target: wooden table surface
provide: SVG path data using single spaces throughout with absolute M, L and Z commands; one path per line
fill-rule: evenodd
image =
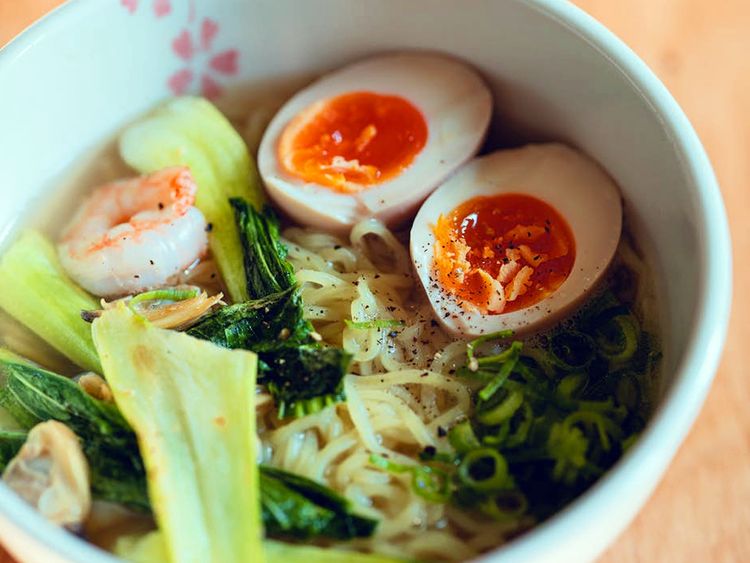
M 605 563 L 709 561 L 722 563 L 750 561 L 750 382 L 746 382 L 745 361 L 741 344 L 750 342 L 750 323 L 743 318 L 750 315 L 750 294 L 742 290 L 750 285 L 750 229 L 743 223 L 750 218 L 750 60 L 750 4 L 745 0 L 576 0 L 578 4 L 623 38 L 657 73 L 682 105 L 706 146 L 717 173 L 728 210 L 734 246 L 734 302 L 729 337 L 717 378 L 703 411 L 660 486 L 632 525 L 601 558 Z M 0 46 L 56 4 L 61 0 L 0 0 Z

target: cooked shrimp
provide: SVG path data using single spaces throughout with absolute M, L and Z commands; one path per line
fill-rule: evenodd
M 58 248 L 63 267 L 78 284 L 95 295 L 109 297 L 136 293 L 165 285 L 169 279 L 204 255 L 207 248 L 206 222 L 202 213 L 193 206 L 197 187 L 186 167 L 172 167 L 146 176 L 119 181 L 99 187 L 89 197 L 63 235 Z

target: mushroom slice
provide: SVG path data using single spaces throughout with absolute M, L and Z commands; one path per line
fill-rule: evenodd
M 90 511 L 91 503 L 89 468 L 78 438 L 68 427 L 58 421 L 47 421 L 36 425 L 29 433 L 26 441 L 18 453 L 10 462 L 3 473 L 3 481 L 20 496 L 39 511 L 49 521 L 72 530 L 79 529 Z

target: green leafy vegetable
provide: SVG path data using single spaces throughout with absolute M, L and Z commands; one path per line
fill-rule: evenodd
M 346 540 L 358 537 L 368 537 L 373 534 L 377 525 L 377 521 L 354 514 L 350 502 L 327 488 L 309 479 L 277 469 L 265 466 L 261 470 L 262 507 L 264 523 L 268 534 L 303 540 L 318 536 L 341 540 Z
M 69 279 L 59 263 L 54 246 L 39 232 L 30 230 L 23 233 L 0 258 L 0 307 L 76 364 L 91 371 L 100 372 L 101 368 L 92 340 L 90 326 L 80 317 L 81 311 L 98 308 L 97 302 Z
M 558 367 L 566 371 L 583 370 L 587 368 L 593 360 L 596 353 L 595 344 L 590 336 L 574 330 L 564 330 L 556 333 L 550 339 L 549 350 L 556 361 Z
M 243 199 L 231 199 L 244 250 L 247 291 L 253 300 L 221 309 L 208 316 L 189 330 L 188 334 L 228 348 L 244 348 L 259 353 L 259 383 L 265 384 L 275 400 L 280 417 L 308 415 L 344 399 L 343 380 L 351 361 L 351 355 L 341 349 L 322 346 L 312 326 L 303 316 L 303 304 L 291 264 L 286 260 L 286 250 L 280 241 L 278 222 L 271 212 L 259 213 Z
M 482 343 L 498 340 L 504 340 L 513 337 L 513 330 L 504 330 L 493 333 L 490 333 L 479 337 L 471 341 L 467 345 L 467 358 L 470 365 L 476 362 L 475 351 Z
M 261 298 L 221 308 L 207 316 L 187 331 L 192 336 L 210 341 L 225 348 L 242 348 L 258 352 L 272 350 L 287 346 L 296 346 L 313 342 L 310 336 L 312 329 L 308 321 L 303 319 L 301 297 L 296 287 L 291 287 L 285 290 L 267 295 Z
M 434 502 L 451 502 L 465 509 L 478 511 L 487 517 L 523 528 L 533 520 L 548 517 L 598 479 L 633 442 L 643 426 L 651 375 L 658 355 L 652 338 L 641 331 L 633 313 L 613 296 L 607 294 L 597 299 L 572 322 L 537 340 L 537 347 L 507 341 L 512 335 L 508 330 L 483 336 L 467 343 L 466 364 L 456 374 L 477 380 L 476 407 L 471 417 L 450 428 L 446 436 L 454 452 L 439 452 L 432 446 L 419 455 L 424 464 L 400 464 L 379 456 L 371 456 L 370 463 L 392 473 L 412 473 L 412 485 L 417 493 Z
M 485 425 L 492 426 L 497 426 L 512 418 L 518 409 L 523 405 L 524 399 L 523 391 L 519 389 L 515 389 L 511 390 L 505 389 L 501 391 L 499 389 L 484 402 L 482 402 L 477 410 L 477 417 L 478 421 Z M 505 379 L 511 374 L 509 369 Z M 509 360 L 508 364 L 511 364 L 513 360 Z M 480 399 L 483 398 L 480 391 Z
M 37 367 L 19 358 L 10 356 L 0 357 L 0 372 L 6 382 L 0 392 L 0 405 L 6 409 L 25 430 L 29 430 L 39 422 L 50 420 L 57 420 L 67 425 L 82 441 L 83 450 L 90 464 L 92 477 L 92 491 L 97 498 L 122 503 L 141 510 L 148 509 L 149 503 L 143 482 L 143 467 L 135 438 L 130 428 L 113 404 L 97 400 L 85 393 L 82 388 L 69 379 Z M 12 433 L 0 435 L 0 449 L 10 452 L 16 443 Z
M 65 423 L 80 436 L 91 467 L 94 496 L 99 499 L 123 503 L 142 510 L 151 510 L 146 484 L 146 476 L 135 435 L 114 404 L 99 401 L 89 396 L 76 384 L 68 379 L 39 368 L 0 347 L 0 374 L 6 383 L 0 394 L 0 403 L 11 410 L 28 430 L 40 421 L 53 419 Z M 327 488 L 301 477 L 267 467 L 261 467 L 261 502 L 263 506 L 263 520 L 267 530 L 285 530 L 296 537 L 318 535 L 338 539 L 371 535 L 375 522 L 352 514 L 348 502 Z M 26 432 L 0 431 L 0 469 L 16 454 L 25 440 Z
M 286 258 L 287 250 L 280 241 L 279 225 L 272 209 L 267 207 L 262 214 L 246 201 L 240 198 L 231 198 L 230 203 L 233 210 L 243 249 L 245 271 L 247 280 L 247 293 L 251 299 L 256 299 L 291 288 L 296 284 L 293 267 Z
M 26 441 L 27 433 L 22 431 L 0 431 L 0 474 L 4 471 L 9 462 L 14 458 Z
M 339 348 L 323 348 L 316 345 L 304 345 L 295 347 L 286 347 L 267 353 L 261 353 L 260 357 L 266 365 L 263 380 L 275 400 L 280 418 L 288 416 L 300 417 L 317 412 L 328 406 L 344 400 L 343 378 L 351 361 L 351 355 Z
M 574 321 L 539 340 L 539 346 L 525 346 L 520 342 L 504 343 L 511 335 L 506 332 L 483 336 L 468 344 L 466 366 L 456 371 L 459 375 L 473 378 L 484 384 L 477 393 L 477 406 L 473 417 L 449 430 L 448 438 L 455 451 L 451 499 L 462 506 L 475 509 L 494 519 L 519 522 L 526 517 L 545 518 L 585 489 L 614 463 L 643 427 L 645 403 L 655 355 L 651 338 L 641 331 L 633 313 L 612 295 L 607 292 L 593 301 Z
M 254 399 L 255 393 L 256 355 L 248 352 L 228 350 L 174 331 L 160 329 L 139 318 L 123 306 L 105 312 L 93 324 L 94 340 L 109 384 L 118 406 L 135 431 L 146 468 L 149 493 L 153 510 L 165 539 L 170 561 L 260 561 L 263 556 L 258 478 Z
M 523 346 L 521 342 L 513 342 L 505 352 L 489 358 L 482 358 L 476 362 L 485 370 L 489 370 L 496 365 L 498 366 L 497 373 L 484 388 L 479 391 L 478 396 L 481 401 L 489 401 L 506 381 L 515 367 L 516 363 L 519 359 L 521 350 Z
M 547 449 L 549 456 L 554 462 L 552 473 L 554 479 L 568 485 L 573 485 L 579 477 L 579 473 L 586 467 L 587 461 L 586 454 L 589 448 L 589 442 L 580 429 L 560 422 L 555 422 L 550 427 L 547 444 Z
M 265 199 L 254 163 L 242 139 L 223 115 L 209 102 L 203 98 L 183 97 L 171 100 L 148 116 L 128 127 L 120 137 L 120 152 L 124 161 L 141 173 L 150 173 L 170 166 L 185 165 L 189 167 L 197 183 L 196 205 L 213 227 L 210 236 L 210 246 L 231 298 L 235 303 L 248 300 L 240 239 L 233 220 L 233 212 L 228 200 L 232 197 L 243 197 L 260 210 Z
M 301 299 L 297 287 L 293 288 L 258 299 L 220 309 L 190 329 L 188 334 L 228 348 L 243 348 L 259 353 L 259 382 L 265 383 L 276 402 L 279 417 L 293 416 L 297 417 L 317 412 L 327 406 L 344 400 L 343 379 L 351 360 L 351 355 L 338 348 L 322 347 L 311 338 L 312 328 L 302 317 Z

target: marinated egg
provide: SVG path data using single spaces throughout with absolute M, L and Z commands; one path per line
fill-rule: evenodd
M 476 153 L 485 136 L 491 113 L 491 94 L 477 73 L 457 60 L 434 54 L 403 53 L 374 57 L 345 67 L 323 77 L 291 98 L 274 117 L 263 136 L 258 154 L 258 167 L 270 197 L 296 222 L 329 230 L 345 231 L 361 219 L 375 217 L 392 226 L 412 214 L 425 197 L 458 167 Z
M 449 331 L 465 336 L 474 336 L 504 330 L 512 330 L 517 334 L 529 333 L 555 322 L 574 308 L 603 275 L 617 248 L 622 226 L 622 206 L 619 190 L 603 169 L 585 155 L 562 144 L 544 144 L 497 152 L 472 160 L 431 194 L 418 212 L 411 230 L 411 255 L 418 275 L 439 320 Z

